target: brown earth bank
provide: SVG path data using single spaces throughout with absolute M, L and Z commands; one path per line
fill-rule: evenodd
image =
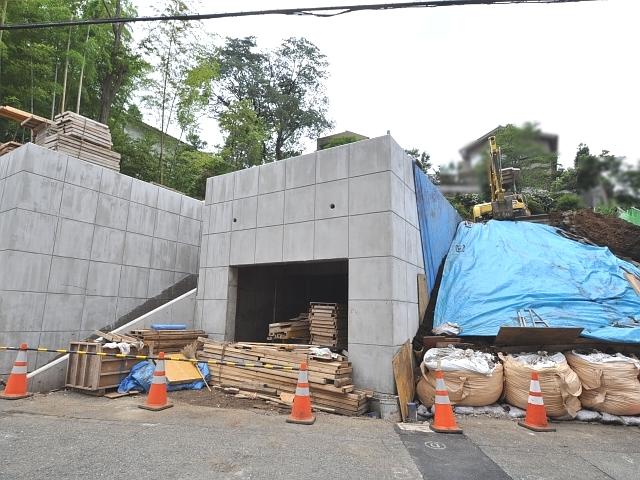
M 583 210 L 551 213 L 549 224 L 563 229 L 573 234 L 583 237 L 600 246 L 606 246 L 617 256 L 629 258 L 640 263 L 640 227 L 618 218 L 602 215 L 587 209 Z

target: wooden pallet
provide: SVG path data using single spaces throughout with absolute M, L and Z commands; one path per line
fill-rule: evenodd
M 150 354 L 162 352 L 167 353 L 175 353 L 179 352 L 186 346 L 196 341 L 199 337 L 204 338 L 208 335 L 202 330 L 163 330 L 143 329 L 141 330 L 132 330 L 129 335 L 139 340 L 143 341 L 145 346 L 149 348 Z
M 268 340 L 297 340 L 301 342 L 309 342 L 310 338 L 310 333 L 309 331 L 310 323 L 308 319 L 308 315 L 304 313 L 295 318 L 288 321 L 269 324 Z
M 310 324 L 311 343 L 319 345 L 339 349 L 343 349 L 348 345 L 347 321 L 347 309 L 345 305 L 334 303 L 329 303 L 311 302 L 309 314 Z

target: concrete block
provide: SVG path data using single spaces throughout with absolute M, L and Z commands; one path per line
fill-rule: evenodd
M 391 137 L 389 137 L 390 148 L 391 166 L 391 170 L 404 184 L 404 177 L 405 173 L 404 164 L 405 158 L 407 155 L 402 147 Z
M 228 232 L 227 233 L 215 234 L 207 236 L 206 259 L 203 266 L 207 267 L 228 266 L 230 263 L 230 256 L 231 234 L 232 233 Z
M 171 323 L 186 324 L 188 328 L 194 328 L 195 310 L 195 295 L 191 295 L 173 304 L 171 309 L 172 319 Z
M 162 210 L 177 214 L 180 214 L 181 210 L 182 199 L 182 195 L 176 192 L 161 187 L 158 191 L 158 197 L 157 208 Z
M 86 296 L 82 317 L 81 330 L 91 331 L 100 329 L 101 330 L 108 326 L 113 328 L 116 318 L 117 304 L 118 298 L 116 297 Z
M 241 230 L 253 228 L 256 228 L 257 210 L 257 197 L 249 197 L 233 201 L 233 207 L 232 230 Z
M 393 241 L 394 237 L 393 224 L 393 215 L 390 211 L 381 213 L 374 213 L 349 217 L 349 258 L 362 257 L 389 256 L 393 254 Z
M 258 228 L 256 234 L 255 263 L 270 263 L 281 262 L 283 257 L 283 225 L 277 225 L 275 226 Z
M 43 317 L 42 332 L 61 331 L 76 331 L 80 330 L 82 319 L 82 314 L 84 303 L 84 295 L 56 294 L 48 293 L 46 299 L 45 308 Z M 66 348 L 67 344 L 61 347 Z
M 411 264 L 417 266 L 419 265 L 422 254 L 420 240 L 420 233 L 418 229 L 417 229 L 407 222 L 405 222 L 405 230 L 406 252 L 405 259 Z
M 153 237 L 127 232 L 125 239 L 125 246 L 124 251 L 123 264 L 126 265 L 149 268 L 151 264 L 151 254 Z
M 314 248 L 314 221 L 285 225 L 284 229 L 283 254 L 283 261 L 305 261 L 313 258 Z
M 210 177 L 206 179 L 205 192 L 205 205 L 209 205 L 213 203 L 212 199 L 213 193 L 212 184 L 213 186 L 213 178 L 215 177 Z
M 348 215 L 349 201 L 348 203 L 349 189 L 348 180 L 344 179 L 320 184 L 316 184 L 315 213 L 315 219 L 321 219 L 345 216 Z
M 315 170 L 316 166 L 316 152 L 313 153 L 291 158 L 281 161 L 285 162 L 285 171 L 286 179 L 285 183 L 286 189 L 296 188 L 315 184 L 316 180 L 316 174 Z
M 174 273 L 171 271 L 162 270 L 150 269 L 149 274 L 149 280 L 147 297 L 152 298 L 160 295 L 165 290 L 170 287 L 174 285 Z
M 202 224 L 201 221 L 181 216 L 180 215 L 177 240 L 179 242 L 191 245 L 199 246 L 201 241 L 201 228 Z
M 11 160 L 6 162 L 5 176 L 9 176 L 21 171 L 25 171 L 30 172 L 57 180 L 63 181 L 67 164 L 67 155 L 41 147 L 31 143 L 27 143 L 14 151 Z
M 46 347 L 55 349 L 58 348 L 68 348 L 71 341 L 76 341 L 81 340 L 79 328 L 72 331 L 67 330 L 58 332 L 46 331 L 41 332 L 39 340 L 39 344 Z M 54 360 L 58 353 L 41 352 L 36 353 L 36 359 L 35 368 L 39 368 Z
M 0 208 L 2 204 L 2 198 L 3 196 L 6 183 L 6 180 L 4 179 L 0 179 Z M 1 207 L 0 210 L 1 213 L 3 211 Z
M 91 254 L 91 260 L 107 262 L 120 264 L 123 263 L 123 258 L 125 243 L 125 232 L 111 228 L 95 226 Z
M 181 206 L 180 215 L 196 220 L 202 220 L 202 207 L 204 206 L 204 202 L 187 196 L 182 194 L 182 201 Z
M 213 206 L 211 205 L 206 205 L 203 207 L 202 230 L 202 234 L 208 234 L 213 233 L 210 231 L 211 215 L 212 217 Z
M 50 256 L 46 255 L 9 250 L 0 251 L 0 263 L 3 273 L 0 277 L 0 290 L 13 290 L 29 292 L 45 292 L 50 268 Z
M 109 195 L 100 193 L 98 200 L 96 219 L 96 224 L 121 230 L 126 230 L 129 210 L 129 201 Z
M 222 233 L 231 231 L 232 227 L 233 209 L 233 202 L 225 202 L 211 205 L 210 233 Z
M 349 220 L 346 216 L 341 218 L 318 220 L 315 222 L 314 253 L 314 259 L 325 259 L 348 258 L 349 254 Z
M 229 281 L 229 267 L 217 267 L 215 268 L 210 268 L 204 269 L 204 280 L 203 299 L 210 300 L 208 299 L 226 300 L 228 295 Z
M 130 266 L 123 266 L 122 268 L 119 289 L 119 297 L 143 298 L 147 298 L 149 279 L 149 269 Z
M 102 173 L 104 169 L 103 167 L 69 156 L 68 158 L 65 178 L 65 182 L 68 183 L 85 188 L 98 191 L 100 187 Z
M 414 165 L 414 159 L 405 153 L 403 160 L 404 180 L 405 185 L 409 187 L 413 191 L 415 191 Z
M 181 217 L 178 215 L 162 210 L 158 210 L 156 219 L 154 235 L 156 237 L 167 240 L 176 241 L 178 237 L 179 222 Z
M 63 257 L 52 257 L 51 268 L 47 291 L 50 293 L 85 294 L 86 290 L 87 275 L 89 266 L 89 261 Z
M 407 303 L 407 331 L 408 337 L 404 340 L 407 340 L 414 337 L 417 332 L 420 325 L 418 303 Z
M 7 249 L 25 251 L 36 253 L 51 254 L 53 249 L 57 222 L 57 217 L 51 215 L 19 209 L 14 209 L 0 213 L 0 250 Z
M 261 195 L 257 197 L 257 226 L 262 227 L 278 225 L 282 225 L 284 221 L 284 200 L 285 192 L 282 191 Z
M 87 295 L 110 296 L 114 297 L 118 295 L 121 272 L 122 266 L 116 264 L 97 262 L 90 262 L 87 280 Z
M 234 178 L 235 173 L 228 173 L 230 174 L 220 175 L 213 177 L 211 185 L 212 191 L 212 203 L 219 203 L 233 200 Z
M 0 205 L 0 211 L 5 211 L 14 208 L 20 208 L 37 212 L 57 215 L 59 213 L 63 190 L 63 182 L 23 171 L 16 174 L 5 181 L 4 193 Z
M 158 212 L 157 208 L 131 202 L 129 204 L 129 209 L 127 225 L 127 231 L 130 232 L 149 236 L 153 236 Z
M 53 255 L 71 257 L 82 259 L 89 259 L 91 255 L 92 244 L 94 229 L 94 225 L 92 224 L 66 219 L 59 219 L 57 227 Z
M 180 243 L 177 243 L 176 262 L 175 270 L 178 272 L 183 272 L 195 274 L 198 270 L 199 256 L 200 251 L 199 247 Z
M 60 216 L 70 219 L 90 223 L 94 223 L 96 218 L 98 197 L 99 195 L 97 191 L 65 183 L 62 198 L 60 209 Z
M 204 268 L 199 268 L 198 272 L 197 287 L 197 299 L 203 299 L 204 297 L 205 286 L 206 276 L 206 269 Z
M 10 332 L 2 334 L 2 341 L 3 345 L 19 345 L 24 342 L 28 344 L 30 347 L 39 345 L 40 331 L 34 332 Z M 14 352 L 11 352 L 12 354 L 3 353 L 0 357 L 0 375 L 5 379 L 7 378 L 13 366 L 16 356 Z M 28 370 L 31 371 L 35 369 L 37 356 L 31 353 L 28 357 Z
M 316 182 L 319 183 L 348 178 L 349 145 L 342 145 L 317 152 L 316 167 Z
M 406 301 L 413 303 L 418 303 L 417 279 L 417 275 L 419 271 L 418 267 L 409 263 L 406 263 Z
M 349 360 L 352 364 L 353 368 L 353 378 L 355 386 L 359 388 L 371 389 L 381 393 L 393 394 L 396 392 L 392 366 L 392 360 L 399 347 L 393 346 L 383 346 L 353 343 L 349 343 Z
M 143 328 L 149 328 L 152 324 L 157 323 L 172 323 L 172 317 L 171 306 L 167 306 L 165 305 L 159 309 L 154 311 L 148 316 L 144 320 L 142 324 Z
M 4 155 L 0 159 L 0 180 L 4 179 L 7 175 L 7 167 L 10 162 L 15 155 L 15 150 L 13 151 L 8 153 Z
M 181 272 L 174 272 L 174 284 L 175 284 L 183 280 L 189 276 L 193 274 L 189 273 Z
M 143 304 L 147 300 L 144 298 L 127 298 L 119 297 L 118 302 L 116 313 L 116 322 L 124 316 L 130 313 L 139 306 Z
M 349 259 L 349 301 L 354 300 L 393 300 L 393 295 L 392 284 L 393 280 L 392 273 L 392 257 L 373 257 L 371 258 L 359 258 Z
M 5 332 L 40 331 L 41 326 L 46 294 L 44 293 L 38 293 L 14 291 L 4 291 L 0 293 L 0 324 L 2 327 L 3 345 L 5 341 L 4 338 Z
M 156 208 L 157 206 L 159 187 L 137 179 L 132 179 L 131 196 L 131 201 L 151 207 Z
M 393 311 L 392 302 L 388 300 L 350 300 L 348 307 L 348 341 L 350 346 L 353 343 L 380 345 L 392 345 L 393 335 Z
M 130 177 L 109 169 L 104 169 L 102 173 L 100 188 L 100 192 L 126 200 L 130 200 L 131 196 L 132 183 L 133 179 Z
M 203 309 L 204 301 L 199 299 L 197 299 L 195 303 L 195 312 L 193 328 L 196 329 L 202 329 Z
M 400 178 L 392 174 L 389 175 L 390 181 L 390 187 L 391 209 L 393 211 L 402 218 L 406 217 L 405 216 L 405 191 L 406 187 Z
M 177 249 L 176 242 L 171 241 L 158 238 L 153 238 L 152 244 L 151 263 L 151 268 L 167 270 L 173 271 L 176 263 L 176 255 Z
M 238 199 L 258 195 L 258 189 L 259 167 L 251 167 L 235 172 L 234 179 L 234 199 Z
M 226 329 L 227 300 L 204 300 L 203 303 L 202 320 L 202 324 L 201 328 L 210 333 L 224 334 Z
M 391 188 L 391 173 L 387 172 L 383 172 L 361 176 L 349 179 L 349 214 L 352 215 L 388 211 L 392 209 Z
M 419 221 L 418 217 L 416 196 L 415 192 L 408 187 L 404 185 L 404 197 L 405 211 L 404 218 L 412 225 L 417 228 L 419 228 Z
M 403 260 L 407 260 L 406 239 L 406 227 L 407 223 L 400 217 L 394 213 L 390 213 L 391 221 L 391 243 L 392 241 L 391 255 Z
M 315 201 L 315 185 L 298 188 L 285 191 L 285 197 L 284 220 L 285 223 L 294 223 L 312 220 L 314 219 Z
M 237 286 L 230 286 L 229 291 L 227 303 L 226 318 L 225 341 L 233 341 L 235 338 L 236 314 L 237 304 L 237 293 L 238 289 Z
M 390 170 L 391 166 L 391 155 L 390 136 L 383 136 L 375 138 L 361 141 L 350 144 L 349 175 L 351 177 Z
M 252 229 L 235 231 L 231 233 L 230 265 L 234 265 L 253 264 L 255 260 L 256 238 L 256 228 Z
M 393 301 L 393 315 L 392 319 L 393 325 L 393 330 L 392 345 L 399 345 L 403 343 L 408 339 L 414 337 L 408 333 L 408 311 L 406 302 Z
M 284 190 L 285 186 L 285 161 L 274 161 L 263 165 L 259 166 L 259 186 L 258 191 L 260 195 L 274 192 Z
M 399 301 L 407 301 L 408 292 L 407 291 L 407 263 L 404 261 L 393 257 L 391 264 L 392 268 L 392 299 Z

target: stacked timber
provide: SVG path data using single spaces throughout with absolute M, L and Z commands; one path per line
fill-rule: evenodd
M 160 352 L 171 353 L 175 353 L 179 352 L 186 346 L 196 341 L 200 337 L 207 337 L 206 333 L 202 330 L 165 330 L 144 329 L 140 330 L 132 330 L 129 335 L 142 341 L 149 349 L 150 354 L 156 354 Z
M 307 313 L 301 313 L 300 315 L 286 322 L 281 322 L 269 324 L 268 340 L 295 340 L 301 343 L 309 343 L 310 337 L 310 324 Z
M 211 381 L 225 387 L 235 387 L 246 390 L 271 389 L 278 395 L 290 395 L 295 393 L 298 377 L 298 369 L 301 362 L 308 362 L 310 392 L 312 403 L 322 409 L 345 415 L 360 415 L 368 411 L 368 399 L 373 392 L 355 389 L 352 383 L 352 366 L 344 357 L 338 356 L 334 359 L 328 360 L 316 357 L 313 352 L 314 347 L 309 345 L 296 345 L 242 342 L 229 344 L 218 342 L 201 337 L 202 349 L 197 354 L 198 360 L 256 364 L 267 366 L 243 367 L 227 364 L 209 363 Z M 269 368 L 269 365 L 294 368 L 297 370 L 289 370 Z
M 309 312 L 311 341 L 312 344 L 341 349 L 345 348 L 347 344 L 347 315 L 346 306 L 342 304 L 313 302 L 310 305 L 310 314 Z
M 10 152 L 21 146 L 21 143 L 13 141 L 8 141 L 8 142 L 0 144 L 0 156 L 1 156 Z
M 34 128 L 35 138 L 34 143 L 50 149 L 59 151 L 86 161 L 119 171 L 120 167 L 120 154 L 111 150 L 113 146 L 110 131 L 108 126 L 72 112 L 67 111 L 56 116 L 53 124 L 44 125 L 39 129 Z

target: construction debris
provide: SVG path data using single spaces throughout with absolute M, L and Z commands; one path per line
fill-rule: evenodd
M 207 334 L 202 330 L 163 330 L 144 329 L 140 330 L 132 330 L 130 333 L 131 336 L 143 341 L 149 349 L 150 354 L 162 352 L 169 353 L 178 353 L 186 346 L 201 338 L 206 338 Z
M 269 324 L 269 330 L 267 340 L 295 340 L 301 343 L 308 343 L 310 340 L 310 326 L 309 315 L 306 313 L 302 313 L 289 321 Z
M 315 345 L 325 346 L 340 349 L 346 348 L 348 339 L 347 336 L 347 310 L 345 305 L 334 303 L 327 303 L 311 302 L 309 317 L 310 323 L 311 343 Z

